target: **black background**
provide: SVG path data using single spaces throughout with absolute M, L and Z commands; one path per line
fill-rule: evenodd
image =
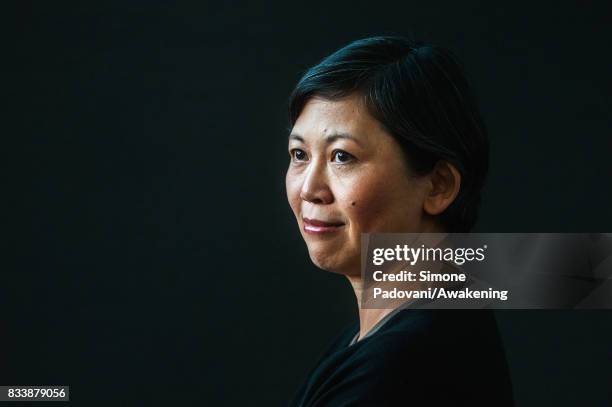
M 350 40 L 370 35 L 394 33 L 450 47 L 464 61 L 479 98 L 492 140 L 492 166 L 477 231 L 495 232 L 612 232 L 610 141 L 610 2 L 587 6 L 564 2 L 501 5 L 491 1 L 363 2 L 200 2 L 188 5 L 171 2 L 68 3 L 19 1 L 3 11 L 9 22 L 3 69 L 7 104 L 3 128 L 5 249 L 0 275 L 2 318 L 1 384 L 70 384 L 73 405 L 285 405 L 323 348 L 356 314 L 353 292 L 343 278 L 319 271 L 311 264 L 285 198 L 287 97 L 303 70 Z M 612 380 L 612 320 L 610 311 L 505 311 L 498 314 L 512 370 L 518 405 L 604 405 Z

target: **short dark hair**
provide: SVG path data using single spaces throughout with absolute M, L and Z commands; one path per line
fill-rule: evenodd
M 333 53 L 308 70 L 299 81 L 290 97 L 290 122 L 292 127 L 308 100 L 315 97 L 331 100 L 337 100 L 355 93 L 363 97 L 368 110 L 399 143 L 412 169 L 420 175 L 430 172 L 438 160 L 445 160 L 455 166 L 462 176 L 461 187 L 457 197 L 439 218 L 449 232 L 468 232 L 476 221 L 483 187 L 488 168 L 489 143 L 487 133 L 475 100 L 462 67 L 455 56 L 445 48 L 412 41 L 399 37 L 372 37 L 355 41 Z

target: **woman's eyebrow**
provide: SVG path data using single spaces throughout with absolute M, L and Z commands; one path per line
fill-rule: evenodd
M 360 145 L 361 145 L 361 143 L 359 139 L 351 134 L 347 133 L 333 133 L 326 136 L 325 139 L 328 144 L 330 144 L 339 139 L 348 139 L 353 141 Z
M 328 145 L 339 139 L 347 139 L 352 140 L 361 146 L 360 140 L 356 137 L 348 133 L 340 133 L 336 132 L 338 133 L 333 133 L 326 135 L 324 139 Z M 304 138 L 300 135 L 295 133 L 289 134 L 289 140 L 296 140 L 300 142 L 305 143 Z
M 289 140 L 296 140 L 300 142 L 304 143 L 304 139 L 301 135 L 293 133 L 292 132 L 289 136 Z

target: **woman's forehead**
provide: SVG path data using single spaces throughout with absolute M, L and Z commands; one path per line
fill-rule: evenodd
M 370 114 L 360 98 L 355 96 L 351 96 L 346 98 L 336 100 L 332 100 L 317 98 L 312 98 L 307 102 L 295 123 L 291 133 L 293 135 L 298 135 L 305 140 L 313 138 L 318 139 L 322 137 L 330 137 L 338 135 L 347 135 L 363 142 L 367 141 L 368 137 L 381 129 L 378 123 Z

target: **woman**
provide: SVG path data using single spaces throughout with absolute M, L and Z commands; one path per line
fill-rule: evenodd
M 345 275 L 354 289 L 358 302 L 361 298 L 360 233 L 393 232 L 468 232 L 476 220 L 481 191 L 488 167 L 488 139 L 473 97 L 458 62 L 447 50 L 394 37 L 375 37 L 356 41 L 334 53 L 306 72 L 291 95 L 290 106 L 291 133 L 289 137 L 290 162 L 286 177 L 287 196 L 312 260 L 321 269 Z M 394 310 L 363 309 L 359 306 L 359 325 L 343 333 L 324 354 L 293 400 L 296 406 L 354 406 L 414 405 L 420 401 L 435 405 L 512 405 L 512 393 L 505 358 L 493 316 L 487 311 L 412 310 L 401 307 Z

